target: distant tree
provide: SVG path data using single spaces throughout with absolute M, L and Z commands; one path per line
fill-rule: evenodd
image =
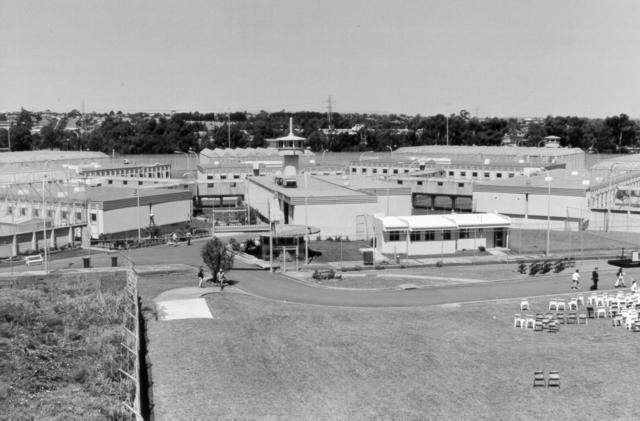
M 226 246 L 219 238 L 214 236 L 212 239 L 207 241 L 203 246 L 201 250 L 201 256 L 205 264 L 211 272 L 213 279 L 217 281 L 217 273 L 221 268 L 225 273 L 233 267 L 234 255 L 228 250 Z

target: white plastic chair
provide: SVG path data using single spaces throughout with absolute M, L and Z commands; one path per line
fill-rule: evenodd
M 549 305 L 548 310 L 551 311 L 557 311 L 557 300 L 554 298 L 549 301 Z
M 520 303 L 520 310 L 523 311 L 528 311 L 530 310 L 530 306 L 528 300 L 529 299 L 522 299 Z

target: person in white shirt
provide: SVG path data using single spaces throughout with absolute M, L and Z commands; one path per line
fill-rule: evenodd
M 579 285 L 581 276 L 579 272 L 579 269 L 576 269 L 574 273 L 572 275 L 572 285 L 571 289 L 580 289 Z
M 631 284 L 631 292 L 635 294 L 636 292 L 637 294 L 638 290 L 637 284 L 635 279 L 634 279 Z

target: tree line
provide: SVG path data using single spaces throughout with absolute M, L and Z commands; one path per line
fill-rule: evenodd
M 441 114 L 431 116 L 392 114 L 332 113 L 330 122 L 328 114 L 308 111 L 292 112 L 288 111 L 249 113 L 239 111 L 227 114 L 211 113 L 176 113 L 170 116 L 160 115 L 111 113 L 103 115 L 92 114 L 82 115 L 75 110 L 37 132 L 31 132 L 42 115 L 22 109 L 10 130 L 12 150 L 31 150 L 44 149 L 114 151 L 123 154 L 159 154 L 207 148 L 265 147 L 267 139 L 287 135 L 289 118 L 293 116 L 296 134 L 307 138 L 309 147 L 314 151 L 377 151 L 394 150 L 399 147 L 441 144 L 460 145 L 502 145 L 506 139 L 520 146 L 540 146 L 546 136 L 557 136 L 561 146 L 578 148 L 606 153 L 624 152 L 637 147 L 640 136 L 640 125 L 625 114 L 598 119 L 570 116 L 548 116 L 542 119 L 526 120 L 511 118 L 477 118 L 464 111 L 446 116 Z M 0 147 L 7 147 L 9 134 L 7 129 L 0 129 Z M 78 130 L 65 130 L 69 118 L 76 120 Z M 357 125 L 359 129 L 353 132 L 345 131 Z M 7 118 L 0 114 L 0 121 Z

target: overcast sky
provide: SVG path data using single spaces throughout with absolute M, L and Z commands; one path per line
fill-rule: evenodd
M 140 0 L 64 0 L 60 1 L 0 0 L 0 112 L 20 109 L 66 111 L 86 105 L 86 111 L 198 111 L 203 112 L 301 110 L 326 111 L 328 95 L 332 95 L 335 112 L 388 112 L 425 115 L 459 112 L 462 108 L 477 116 L 524 116 L 569 115 L 600 117 L 624 112 L 634 117 L 640 116 L 640 1 L 538 0 L 413 0 L 409 1 L 343 0 L 196 0 L 192 1 Z

